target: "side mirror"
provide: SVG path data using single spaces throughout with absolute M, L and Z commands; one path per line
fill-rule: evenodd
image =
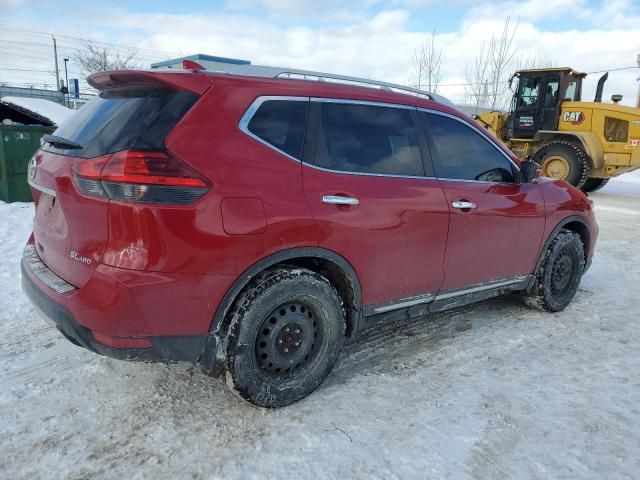
M 522 183 L 536 183 L 538 178 L 540 177 L 540 166 L 538 163 L 528 160 L 523 160 L 520 165 L 520 170 L 522 179 Z

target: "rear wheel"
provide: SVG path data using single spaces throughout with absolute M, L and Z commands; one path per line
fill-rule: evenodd
M 584 245 L 580 237 L 577 233 L 567 230 L 561 230 L 551 242 L 547 249 L 543 260 L 536 274 L 536 282 L 531 292 L 524 298 L 526 305 L 542 310 L 554 312 L 563 310 L 571 301 L 575 295 L 582 277 L 585 261 Z
M 345 315 L 341 299 L 335 289 L 326 278 L 309 270 L 295 267 L 287 267 L 268 271 L 253 282 L 239 298 L 233 311 L 224 347 L 226 351 L 226 382 L 235 393 L 252 404 L 263 407 L 276 407 L 288 405 L 308 395 L 319 386 L 328 374 L 339 356 L 345 336 Z
M 609 179 L 593 178 L 589 178 L 581 188 L 585 192 L 591 192 L 596 191 L 604 187 L 608 183 Z
M 587 181 L 590 170 L 590 162 L 586 154 L 582 148 L 574 144 L 563 141 L 555 141 L 544 146 L 534 154 L 533 161 L 541 165 L 543 176 L 564 180 L 579 188 L 583 186 Z

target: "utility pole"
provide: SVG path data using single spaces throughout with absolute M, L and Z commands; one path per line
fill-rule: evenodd
M 637 79 L 638 83 L 638 88 L 637 105 L 636 105 L 639 109 L 640 107 L 640 75 Z M 638 54 L 637 57 L 637 62 L 639 68 L 640 66 L 640 54 Z
M 60 82 L 59 67 L 58 63 L 57 46 L 55 37 L 52 35 L 54 54 L 55 65 L 56 81 L 56 90 L 59 91 L 60 87 Z
M 67 63 L 69 60 L 68 58 L 64 58 L 65 75 L 67 90 L 67 107 L 70 108 L 70 101 L 69 96 L 70 98 L 69 91 L 69 85 L 68 74 Z

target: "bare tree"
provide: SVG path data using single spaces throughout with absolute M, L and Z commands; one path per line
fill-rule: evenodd
M 437 92 L 438 87 L 440 80 L 440 72 L 442 60 L 442 48 L 438 48 L 435 44 L 435 29 L 428 39 L 413 51 L 412 66 L 412 70 L 409 77 L 409 85 L 418 89 L 425 89 L 431 92 Z
M 136 49 L 131 49 L 121 50 L 109 47 L 100 47 L 89 41 L 84 41 L 81 49 L 76 52 L 73 59 L 79 64 L 83 75 L 87 76 L 94 73 L 108 70 L 135 69 L 141 67 L 137 57 L 138 53 Z
M 511 28 L 511 18 L 507 17 L 504 23 L 503 30 L 499 36 L 493 35 L 489 41 L 481 44 L 480 52 L 474 59 L 472 64 L 467 66 L 465 70 L 465 77 L 467 85 L 466 97 L 471 100 L 477 111 L 481 108 L 493 110 L 506 108 L 510 99 L 507 80 L 512 68 L 513 60 L 517 50 L 514 40 L 518 26 L 519 18 Z
M 534 55 L 530 57 L 520 58 L 516 61 L 517 70 L 534 69 L 542 69 L 553 68 L 555 64 L 551 57 L 545 54 L 546 55 Z
M 465 91 L 466 102 L 474 106 L 476 113 L 479 113 L 480 108 L 484 107 L 489 97 L 489 93 L 490 83 L 489 79 L 490 75 L 490 47 L 484 41 L 480 47 L 480 51 L 474 59 L 471 65 L 467 64 L 465 68 L 465 78 L 466 82 Z

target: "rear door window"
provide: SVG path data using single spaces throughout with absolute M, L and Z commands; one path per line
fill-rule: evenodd
M 486 138 L 469 126 L 458 120 L 443 115 L 420 112 L 421 119 L 432 140 L 432 147 L 435 151 L 434 158 L 434 167 L 439 178 L 456 180 L 510 183 L 515 181 L 513 164 Z
M 424 176 L 424 170 L 418 144 L 417 136 L 409 109 L 389 107 L 342 103 L 319 102 L 320 110 L 320 119 L 318 129 L 318 140 L 315 161 L 316 165 L 328 169 L 339 171 L 387 175 L 414 176 Z
M 301 159 L 304 140 L 309 101 L 306 99 L 298 100 L 268 100 L 262 103 L 250 120 L 247 127 L 250 133 L 254 135 L 264 142 L 297 159 Z
M 90 158 L 127 149 L 160 150 L 164 148 L 164 141 L 167 135 L 195 102 L 199 96 L 191 92 L 144 87 L 139 86 L 108 89 L 103 91 L 96 97 L 82 107 L 56 130 L 53 134 L 80 145 L 81 149 L 64 150 L 45 143 L 43 149 L 75 157 Z

